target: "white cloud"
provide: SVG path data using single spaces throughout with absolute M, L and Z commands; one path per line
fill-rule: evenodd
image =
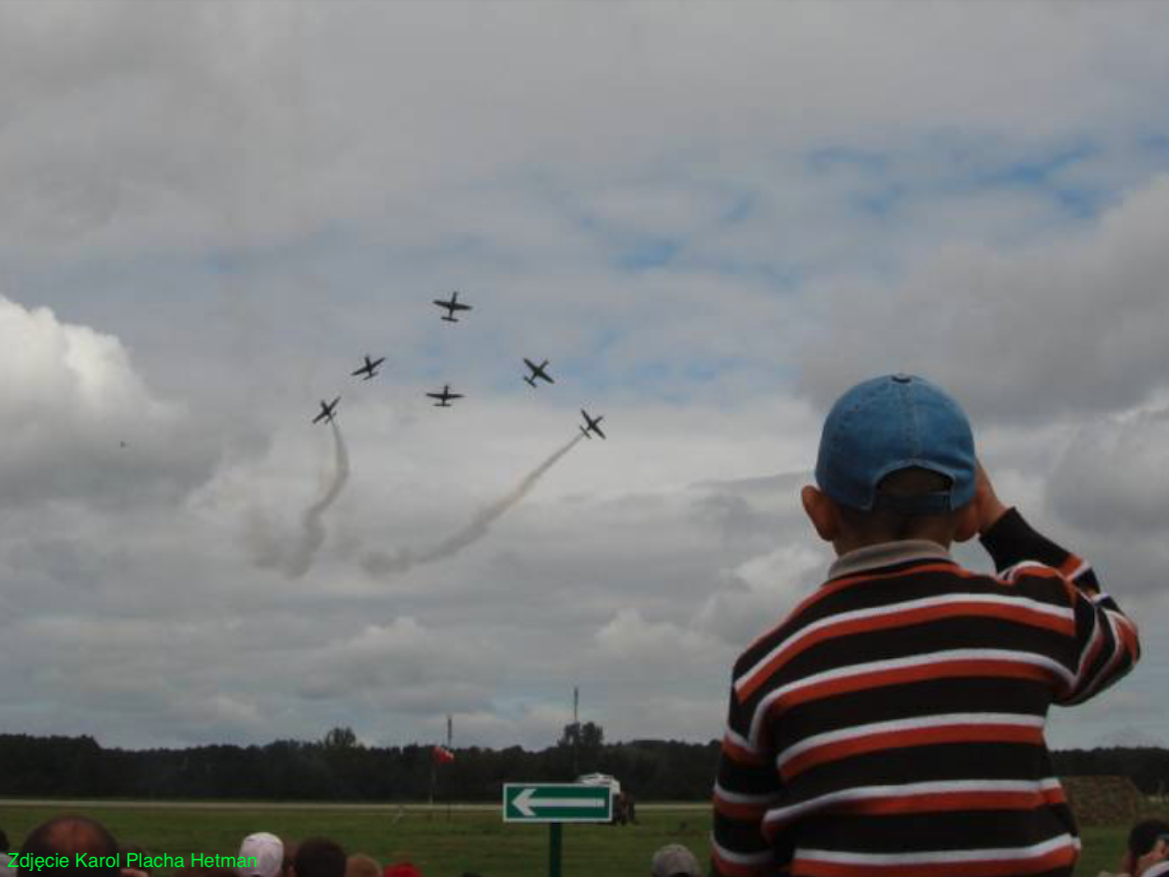
M 49 308 L 28 308 L 0 296 L 0 372 L 6 376 L 6 390 L 0 397 L 0 417 L 12 425 L 0 449 L 0 503 L 16 505 L 56 498 L 115 501 L 142 494 L 180 494 L 210 473 L 211 454 L 190 440 L 182 407 L 154 398 L 133 366 L 127 351 L 117 338 L 83 326 L 61 322 Z

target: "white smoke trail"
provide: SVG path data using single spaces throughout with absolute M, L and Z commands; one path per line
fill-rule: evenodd
M 407 549 L 401 549 L 393 554 L 382 552 L 372 552 L 365 555 L 360 563 L 370 576 L 384 578 L 403 573 L 417 565 L 432 563 L 452 556 L 486 535 L 491 524 L 522 500 L 534 487 L 543 475 L 583 439 L 584 435 L 578 435 L 554 453 L 520 481 L 518 485 L 500 499 L 478 513 L 466 527 L 427 550 L 416 554 Z
M 333 478 L 323 495 L 303 512 L 301 519 L 301 529 L 293 545 L 282 544 L 272 536 L 270 525 L 262 512 L 253 511 L 250 526 L 249 540 L 253 548 L 253 559 L 257 566 L 280 569 L 288 578 L 301 578 L 307 573 L 326 538 L 326 532 L 322 519 L 325 512 L 339 496 L 349 477 L 350 471 L 348 452 L 337 422 L 331 422 L 333 432 L 335 464 Z

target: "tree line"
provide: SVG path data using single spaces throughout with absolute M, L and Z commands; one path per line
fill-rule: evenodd
M 432 744 L 413 744 L 400 747 L 364 746 L 350 728 L 334 728 L 319 742 L 280 740 L 261 746 L 213 745 L 181 749 L 127 750 L 101 747 L 92 737 L 0 735 L 0 796 L 155 799 L 354 801 L 425 801 L 434 792 L 437 801 L 498 802 L 503 782 L 564 782 L 591 771 L 611 774 L 638 800 L 702 801 L 710 798 L 720 744 L 646 740 L 605 744 L 601 727 L 591 723 L 568 725 L 556 745 L 533 752 L 517 746 L 496 750 L 477 747 L 455 748 L 453 762 L 437 765 Z M 1164 794 L 1169 787 L 1169 749 L 1144 747 L 1062 751 L 1053 753 L 1056 775 L 1128 775 L 1145 794 Z

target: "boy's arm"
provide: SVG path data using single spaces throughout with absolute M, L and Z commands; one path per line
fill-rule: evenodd
M 713 821 L 711 877 L 774 877 L 787 872 L 782 870 L 790 856 L 780 854 L 773 843 L 763 836 L 762 825 L 765 812 L 779 798 L 780 780 L 774 764 L 774 757 L 750 739 L 751 713 L 742 705 L 732 687 L 726 729 L 721 748 L 716 782 L 713 797 Z
M 1056 569 L 1071 586 L 1069 597 L 1075 620 L 1074 682 L 1057 700 L 1068 705 L 1084 701 L 1118 680 L 1132 668 L 1139 658 L 1140 650 L 1136 628 L 1111 597 L 1101 591 L 1094 572 L 1088 563 L 1034 530 L 1016 509 L 1007 507 L 999 501 L 985 473 L 979 466 L 976 498 L 981 542 L 990 554 L 999 573 L 1025 573 L 1027 562 Z

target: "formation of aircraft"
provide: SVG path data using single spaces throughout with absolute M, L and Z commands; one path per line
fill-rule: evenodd
M 593 418 L 582 408 L 581 413 L 585 420 L 586 424 L 578 427 L 585 437 L 591 439 L 590 433 L 594 433 L 602 439 L 607 438 L 598 425 L 603 419 L 603 414 Z
M 542 379 L 550 384 L 555 382 L 545 371 L 549 363 L 546 358 L 541 364 L 537 365 L 525 357 L 523 361 L 531 371 L 530 375 L 524 376 L 523 380 L 527 382 L 531 387 L 536 388 L 536 378 Z
M 340 399 L 338 395 L 330 404 L 321 399 L 320 405 L 321 411 L 312 421 L 313 425 L 322 421 L 328 422 L 332 422 L 335 416 L 335 411 Z
M 364 355 L 364 365 L 351 373 L 352 376 L 364 375 L 363 380 L 370 380 L 376 375 L 378 366 L 384 362 L 385 358 L 383 357 L 371 362 L 369 355 Z
M 447 309 L 447 314 L 441 317 L 442 321 L 455 322 L 459 321 L 454 315 L 456 311 L 468 311 L 472 309 L 470 305 L 464 304 L 458 302 L 458 291 L 453 291 L 450 300 L 445 300 L 437 299 L 433 301 L 436 306 Z
M 425 394 L 429 397 L 440 400 L 434 404 L 434 407 L 451 407 L 449 403 L 451 400 L 463 398 L 462 394 L 450 393 L 450 385 L 446 384 L 441 392 L 434 392 Z
M 549 360 L 545 359 L 538 364 L 524 356 L 523 361 L 530 373 L 522 377 L 532 388 L 536 388 L 538 379 L 550 384 L 556 383 L 547 371 Z M 458 301 L 459 292 L 453 291 L 449 300 L 435 299 L 432 303 L 447 311 L 440 319 L 449 322 L 459 322 L 455 314 L 460 311 L 470 311 L 472 306 Z M 602 439 L 608 438 L 599 426 L 604 416 L 591 417 L 585 410 L 580 409 L 585 422 L 578 427 L 585 438 L 591 439 L 594 434 Z M 351 376 L 369 380 L 376 376 L 379 368 L 385 361 L 385 357 L 373 359 L 366 353 L 361 367 L 351 372 Z M 435 400 L 434 407 L 450 408 L 451 401 L 463 398 L 463 394 L 451 392 L 449 384 L 445 384 L 440 392 L 427 392 L 426 396 Z M 330 402 L 320 400 L 320 412 L 310 421 L 314 424 L 322 422 L 331 423 L 336 416 L 336 410 L 341 397 L 337 396 Z M 121 447 L 127 447 L 123 441 Z

